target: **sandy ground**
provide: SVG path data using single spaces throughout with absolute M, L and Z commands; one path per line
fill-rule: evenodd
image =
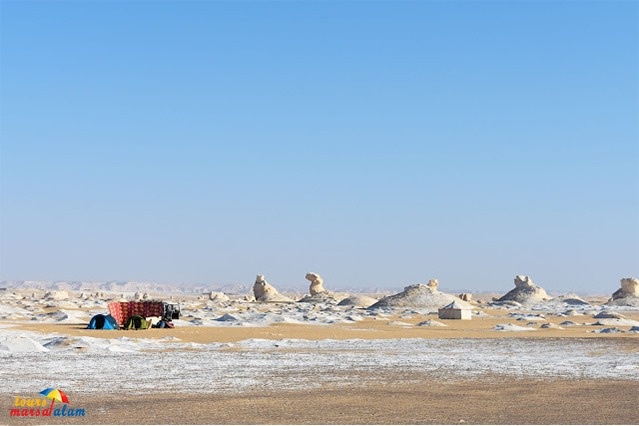
M 320 324 L 272 323 L 266 326 L 238 325 L 191 325 L 169 329 L 129 330 L 86 330 L 86 322 L 66 321 L 0 320 L 0 335 L 12 336 L 20 330 L 38 333 L 40 343 L 63 336 L 73 337 L 43 353 L 3 353 L 0 378 L 0 424 L 547 424 L 639 424 L 639 333 L 630 332 L 626 323 L 617 334 L 593 333 L 607 326 L 595 325 L 592 315 L 559 316 L 564 307 L 543 312 L 544 319 L 519 319 L 511 315 L 517 311 L 481 306 L 484 315 L 468 321 L 438 319 L 436 314 L 399 312 L 373 316 L 358 310 L 339 313 L 318 310 L 325 322 Z M 71 394 L 73 406 L 86 409 L 86 417 L 15 418 L 8 415 L 16 396 L 35 397 L 42 386 L 62 386 Z M 184 309 L 188 321 L 203 313 L 215 319 L 226 312 L 218 307 L 206 312 L 207 302 L 201 302 L 199 313 Z M 529 331 L 495 331 L 498 323 L 533 328 Z M 278 306 L 243 303 L 238 307 L 273 312 Z M 359 315 L 359 321 L 327 323 L 332 316 Z M 61 306 L 40 304 L 31 309 L 35 312 L 55 313 Z M 567 319 L 577 324 L 560 329 L 540 328 L 541 323 L 559 324 Z M 624 319 L 639 321 L 639 310 L 622 310 Z M 445 323 L 445 327 L 416 326 L 427 319 Z M 76 308 L 63 301 L 65 312 L 75 314 Z M 84 313 L 101 308 L 101 304 L 84 309 Z M 308 316 L 318 312 L 308 307 Z M 31 302 L 11 306 L 28 307 Z M 540 313 L 520 309 L 529 315 Z
M 16 328 L 44 333 L 62 333 L 74 336 L 84 336 L 110 338 L 125 336 L 132 337 L 159 338 L 173 336 L 185 341 L 200 343 L 223 342 L 234 342 L 251 338 L 278 339 L 288 338 L 317 340 L 322 339 L 354 339 L 439 338 L 502 338 L 506 336 L 515 336 L 519 338 L 612 338 L 623 338 L 639 340 L 639 334 L 633 333 L 605 334 L 591 333 L 603 327 L 590 325 L 578 325 L 556 329 L 544 329 L 538 328 L 533 332 L 509 331 L 495 331 L 494 327 L 498 324 L 509 323 L 526 327 L 526 322 L 504 317 L 508 312 L 483 310 L 494 316 L 469 320 L 439 320 L 436 315 L 417 315 L 409 319 L 397 316 L 375 319 L 367 318 L 356 323 L 348 324 L 315 325 L 279 323 L 264 327 L 212 327 L 200 326 L 178 327 L 171 329 L 125 330 L 87 330 L 85 323 L 70 324 L 17 322 L 12 324 Z M 551 322 L 558 324 L 568 319 L 592 323 L 597 320 L 584 317 L 569 318 L 548 316 L 544 322 Z M 435 319 L 448 327 L 419 327 L 415 325 L 429 319 Z M 639 321 L 639 312 L 623 312 L 626 318 Z M 397 322 L 413 325 L 396 325 Z
M 558 377 L 519 377 L 503 374 L 482 374 L 474 377 L 444 376 L 436 373 L 421 373 L 395 368 L 372 372 L 342 371 L 329 368 L 307 373 L 329 375 L 334 377 L 317 377 L 318 385 L 293 389 L 266 384 L 263 389 L 236 392 L 196 393 L 173 392 L 158 379 L 156 391 L 142 394 L 112 393 L 73 394 L 73 406 L 86 408 L 87 414 L 84 418 L 48 418 L 47 424 L 639 424 L 639 380 L 562 378 Z M 176 335 L 184 341 L 204 343 L 225 341 L 238 342 L 253 338 L 280 339 L 392 339 L 435 336 L 439 338 L 474 337 L 480 342 L 528 342 L 535 348 L 542 347 L 534 342 L 564 342 L 567 348 L 575 342 L 606 342 L 621 352 L 639 356 L 639 339 L 636 334 L 605 335 L 586 332 L 588 327 L 572 331 L 537 330 L 533 332 L 496 332 L 490 329 L 498 319 L 482 319 L 470 321 L 447 321 L 451 328 L 441 329 L 400 327 L 387 324 L 395 319 L 373 320 L 352 325 L 341 324 L 329 326 L 278 324 L 265 327 L 189 327 L 140 331 L 90 331 L 73 324 L 22 324 L 20 328 L 49 333 L 111 338 L 124 336 L 159 338 Z M 17 393 L 0 393 L 0 424 L 43 424 L 36 418 L 10 418 L 7 413 Z M 256 350 L 235 346 L 225 350 L 231 358 L 236 353 L 251 363 L 242 353 Z M 113 380 L 127 380 L 125 364 L 113 369 Z M 293 383 L 300 372 L 282 370 L 281 374 L 289 374 Z M 263 356 L 274 356 L 273 350 L 259 350 Z M 294 350 L 301 357 L 309 350 Z M 282 378 L 271 377 L 274 384 Z M 277 349 L 284 353 L 289 349 Z M 341 356 L 338 350 L 333 356 Z
M 375 385 L 278 392 L 249 393 L 234 395 L 171 394 L 159 389 L 157 394 L 137 396 L 127 395 L 79 396 L 76 403 L 88 410 L 84 418 L 49 418 L 46 423 L 55 424 L 334 424 L 639 424 L 639 383 L 635 381 L 603 380 L 523 380 L 500 377 L 485 377 L 481 380 L 434 380 L 426 376 L 416 378 L 410 383 L 395 374 L 390 374 Z M 3 408 L 0 422 L 11 424 L 35 424 L 44 422 L 33 419 L 8 417 Z M 6 401 L 13 396 L 0 394 L 0 401 Z

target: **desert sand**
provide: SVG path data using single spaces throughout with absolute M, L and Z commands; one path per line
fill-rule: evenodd
M 639 422 L 639 309 L 631 306 L 606 305 L 607 297 L 536 298 L 531 304 L 465 295 L 466 304 L 472 311 L 472 320 L 439 319 L 434 301 L 447 302 L 434 282 L 426 286 L 411 287 L 409 299 L 393 296 L 393 306 L 369 309 L 351 304 L 339 305 L 338 293 L 314 293 L 309 304 L 297 302 L 299 295 L 284 295 L 289 302 L 260 302 L 245 294 L 186 296 L 147 293 L 146 298 L 180 302 L 183 314 L 172 329 L 124 330 L 86 330 L 87 321 L 96 313 L 107 313 L 106 304 L 123 296 L 109 293 L 50 292 L 47 296 L 40 290 L 12 289 L 0 293 L 0 423 L 17 424 L 207 424 L 300 423 L 345 424 L 411 423 L 478 424 L 635 424 Z M 83 407 L 85 417 L 13 417 L 9 414 L 16 397 L 34 398 L 46 387 L 62 388 L 70 397 L 69 407 Z M 380 295 L 342 295 L 371 304 L 380 299 Z
M 117 338 L 121 337 L 162 339 L 168 336 L 174 337 L 184 342 L 204 343 L 225 342 L 236 342 L 248 339 L 308 339 L 312 340 L 331 339 L 382 339 L 431 338 L 450 339 L 459 338 L 482 339 L 502 339 L 506 337 L 514 337 L 524 339 L 555 338 L 603 338 L 630 339 L 639 345 L 638 334 L 630 332 L 595 333 L 607 327 L 595 324 L 597 320 L 577 317 L 579 322 L 574 325 L 559 329 L 541 328 L 540 325 L 549 322 L 558 324 L 571 319 L 563 317 L 549 317 L 542 319 L 531 317 L 521 321 L 502 312 L 500 316 L 493 312 L 494 316 L 475 318 L 471 321 L 436 319 L 445 326 L 440 327 L 417 326 L 421 322 L 437 318 L 436 314 L 426 315 L 416 315 L 410 319 L 402 315 L 391 315 L 381 318 L 367 318 L 357 322 L 346 324 L 314 325 L 304 324 L 274 323 L 268 326 L 256 327 L 247 326 L 227 327 L 195 326 L 166 329 L 131 330 L 86 330 L 86 323 L 41 324 L 27 323 L 14 324 L 15 328 L 48 334 L 59 333 L 71 336 L 81 336 L 105 338 Z M 520 327 L 534 327 L 534 333 L 525 334 L 520 330 L 507 330 L 496 332 L 495 327 L 502 324 Z M 639 312 L 625 312 L 624 317 L 631 321 L 639 321 Z M 628 326 L 622 328 L 618 327 L 621 332 L 632 328 Z M 532 320 L 536 323 L 528 325 Z
M 77 404 L 87 408 L 87 417 L 63 420 L 52 418 L 49 424 L 326 424 L 637 424 L 637 382 L 609 380 L 528 380 L 487 377 L 480 381 L 434 380 L 424 376 L 408 383 L 404 377 L 389 375 L 378 384 L 290 391 L 286 390 L 223 395 L 182 394 L 157 392 L 151 395 L 83 395 L 77 397 Z M 41 424 L 33 419 L 22 418 L 17 421 L 2 417 L 2 421 L 14 424 Z M 3 401 L 12 396 L 0 394 Z

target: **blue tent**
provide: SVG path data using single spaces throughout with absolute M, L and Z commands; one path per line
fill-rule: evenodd
M 116 330 L 120 328 L 115 318 L 109 315 L 96 314 L 90 321 L 87 327 L 89 329 L 99 329 Z

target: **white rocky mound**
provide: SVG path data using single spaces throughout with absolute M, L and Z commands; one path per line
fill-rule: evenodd
M 367 308 L 377 302 L 378 300 L 374 298 L 368 296 L 362 295 L 351 295 L 346 298 L 341 300 L 338 304 L 340 306 L 353 306 L 358 307 Z
M 228 296 L 222 292 L 218 292 L 212 291 L 209 295 L 209 299 L 214 302 L 221 303 L 227 302 L 230 300 Z
M 436 279 L 431 279 L 426 285 L 422 284 L 416 284 L 408 286 L 401 292 L 396 294 L 385 297 L 373 305 L 368 308 L 371 309 L 386 307 L 403 307 L 426 308 L 435 310 L 455 301 L 461 302 L 463 304 L 467 303 L 453 295 L 441 292 L 437 290 L 438 282 Z
M 0 336 L 0 353 L 5 352 L 15 353 L 32 352 L 48 352 L 49 350 L 42 345 L 40 343 L 25 335 L 15 335 L 12 334 L 4 336 Z
M 46 299 L 55 300 L 64 300 L 69 299 L 69 295 L 67 291 L 51 291 L 53 292 L 48 292 L 44 294 L 44 298 Z
M 639 278 L 621 278 L 621 288 L 616 291 L 612 294 L 612 298 L 608 301 L 607 305 L 624 306 L 635 306 L 639 307 Z
M 554 302 L 558 302 L 563 303 L 570 305 L 581 305 L 585 306 L 590 304 L 589 302 L 581 298 L 575 294 L 574 293 L 570 293 L 565 295 L 559 296 L 551 300 Z
M 254 295 L 256 300 L 262 302 L 291 302 L 291 299 L 281 294 L 277 291 L 275 287 L 268 283 L 263 275 L 257 275 L 253 288 Z
M 514 280 L 515 288 L 497 300 L 498 302 L 513 301 L 526 305 L 544 302 L 551 299 L 543 288 L 533 283 L 532 279 L 529 276 L 517 275 Z

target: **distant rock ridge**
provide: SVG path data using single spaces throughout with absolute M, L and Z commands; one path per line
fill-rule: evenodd
M 545 302 L 551 299 L 543 288 L 533 283 L 532 279 L 528 276 L 522 275 L 517 275 L 514 280 L 515 288 L 496 300 L 499 302 L 514 301 L 526 305 Z
M 608 305 L 623 306 L 635 306 L 639 307 L 639 278 L 628 277 L 620 280 L 621 287 L 612 294 L 612 298 L 607 303 Z
M 93 293 L 97 291 L 103 292 L 128 293 L 133 294 L 137 292 L 142 293 L 183 294 L 187 294 L 191 295 L 196 294 L 209 293 L 213 290 L 234 294 L 246 293 L 251 287 L 245 284 L 217 285 L 189 284 L 190 283 L 167 283 L 128 281 L 44 281 L 22 280 L 0 281 L 0 287 L 14 288 L 35 289 L 50 291 L 81 291 Z

